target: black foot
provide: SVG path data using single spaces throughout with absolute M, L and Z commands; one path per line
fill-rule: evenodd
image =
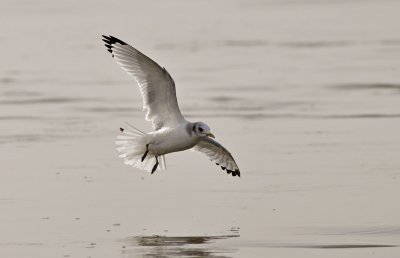
M 159 156 L 155 156 L 156 160 L 156 162 L 152 169 L 151 175 L 152 174 L 156 171 L 156 170 L 159 164 L 158 157 Z
M 147 144 L 146 147 L 146 151 L 142 157 L 141 160 L 141 162 L 143 162 L 147 155 L 149 151 L 148 148 L 149 144 Z

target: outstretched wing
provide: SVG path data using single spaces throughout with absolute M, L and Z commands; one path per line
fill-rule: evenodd
M 184 119 L 179 109 L 176 96 L 175 84 L 172 78 L 169 74 L 166 69 L 161 67 L 155 62 L 128 44 L 112 36 L 103 36 L 103 40 L 106 44 L 107 50 L 111 53 L 113 58 L 118 62 L 125 71 L 134 77 L 140 88 L 143 99 L 143 109 L 147 112 L 145 120 L 152 121 L 154 130 L 157 130 L 164 126 L 174 126 L 184 121 Z
M 229 151 L 227 150 L 220 144 L 214 140 L 208 137 L 204 137 L 191 149 L 205 154 L 211 161 L 216 162 L 217 165 L 221 166 L 222 170 L 226 170 L 228 174 L 232 174 L 232 176 L 236 176 L 236 175 L 240 177 L 240 171 L 234 159 Z

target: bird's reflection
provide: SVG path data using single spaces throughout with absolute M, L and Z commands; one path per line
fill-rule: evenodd
M 237 249 L 230 247 L 220 247 L 217 242 L 224 239 L 229 239 L 240 236 L 236 234 L 234 235 L 210 236 L 176 236 L 172 237 L 166 236 L 142 236 L 130 237 L 126 239 L 126 247 L 123 251 L 123 257 L 193 257 L 224 258 L 230 257 L 229 254 L 235 252 Z

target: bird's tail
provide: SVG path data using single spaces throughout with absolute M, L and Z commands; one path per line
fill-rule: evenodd
M 141 131 L 130 124 L 126 123 L 126 127 L 120 128 L 121 134 L 117 136 L 116 144 L 117 146 L 117 150 L 120 154 L 119 157 L 124 159 L 124 163 L 131 166 L 151 172 L 156 162 L 156 156 L 149 151 L 144 160 L 142 162 L 142 158 L 146 152 L 147 149 L 146 146 L 149 142 L 152 136 Z M 166 169 L 164 154 L 163 156 L 158 157 L 159 163 L 158 169 L 161 170 Z

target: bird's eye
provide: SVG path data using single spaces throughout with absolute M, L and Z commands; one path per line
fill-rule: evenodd
M 199 131 L 202 132 L 203 132 L 203 130 L 200 126 Z

